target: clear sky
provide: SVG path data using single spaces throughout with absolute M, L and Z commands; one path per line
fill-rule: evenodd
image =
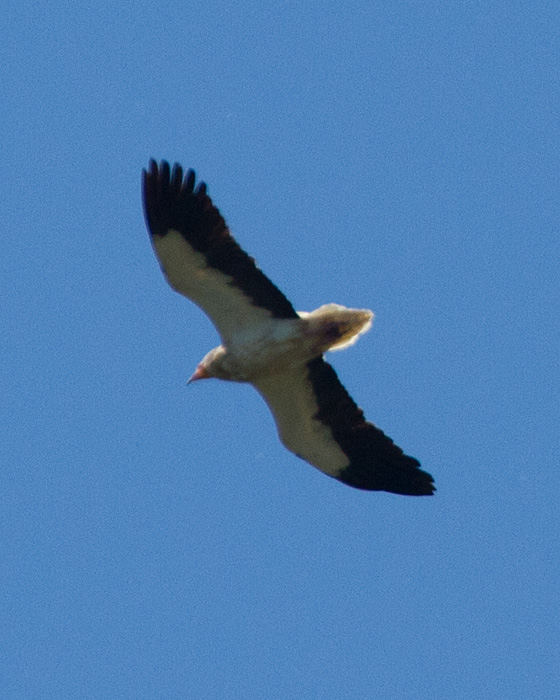
M 250 1 L 75 3 L 7 0 L 0 25 L 2 208 L 0 402 L 0 696 L 5 700 L 124 698 L 461 700 L 551 698 L 560 696 L 559 563 L 559 271 L 558 2 Z M 300 310 L 310 310 L 329 301 L 375 311 L 374 328 L 350 350 L 330 356 L 340 378 L 369 417 L 434 475 L 438 491 L 432 499 L 359 492 L 326 477 L 282 448 L 266 405 L 250 387 L 211 381 L 184 386 L 198 361 L 219 339 L 205 314 L 168 288 L 151 249 L 141 209 L 140 174 L 152 156 L 196 169 L 237 238 Z

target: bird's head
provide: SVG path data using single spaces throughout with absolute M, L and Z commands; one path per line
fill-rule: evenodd
M 227 354 L 225 348 L 221 345 L 209 351 L 198 365 L 195 371 L 186 384 L 202 379 L 213 377 L 226 380 L 231 378 L 230 372 L 227 367 Z

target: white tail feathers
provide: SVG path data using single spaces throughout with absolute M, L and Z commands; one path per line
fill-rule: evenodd
M 331 303 L 322 306 L 310 313 L 298 312 L 301 318 L 305 320 L 308 327 L 308 333 L 317 340 L 318 349 L 322 352 L 329 350 L 340 350 L 354 344 L 360 336 L 370 329 L 374 314 L 368 309 L 350 309 L 338 304 Z

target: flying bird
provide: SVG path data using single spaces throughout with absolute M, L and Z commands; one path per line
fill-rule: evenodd
M 341 384 L 333 368 L 323 358 L 324 352 L 348 347 L 370 328 L 373 315 L 369 310 L 349 309 L 337 304 L 327 304 L 310 313 L 296 311 L 288 299 L 264 274 L 233 238 L 224 220 L 208 195 L 205 183 L 195 184 L 195 172 L 189 169 L 184 177 L 182 166 L 151 160 L 147 171 L 143 170 L 143 199 L 146 222 L 161 268 L 171 287 L 193 301 L 208 315 L 218 331 L 222 342 L 205 356 L 189 381 L 213 377 L 252 384 L 261 395 L 272 412 L 281 441 L 287 449 L 331 477 L 358 489 L 379 490 L 408 495 L 431 495 L 434 490 L 433 478 L 420 468 L 417 459 L 406 455 L 374 424 L 365 420 L 363 413 Z

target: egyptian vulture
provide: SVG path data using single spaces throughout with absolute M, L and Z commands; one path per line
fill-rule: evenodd
M 365 420 L 363 413 L 345 390 L 332 367 L 323 358 L 324 352 L 349 346 L 370 328 L 373 315 L 369 310 L 348 309 L 338 304 L 327 304 L 310 313 L 296 311 L 288 299 L 263 273 L 232 237 L 224 220 L 208 195 L 206 185 L 202 182 L 195 187 L 195 173 L 189 169 L 184 177 L 182 166 L 151 160 L 147 171 L 143 170 L 143 199 L 146 222 L 161 268 L 171 287 L 193 301 L 210 317 L 221 338 L 221 344 L 209 352 L 199 364 L 190 381 L 213 377 L 252 384 L 266 402 L 273 415 L 281 441 L 287 449 L 331 477 L 358 489 L 379 490 L 408 495 L 430 495 L 435 491 L 432 476 L 420 469 L 418 460 L 407 455 L 374 424 Z

